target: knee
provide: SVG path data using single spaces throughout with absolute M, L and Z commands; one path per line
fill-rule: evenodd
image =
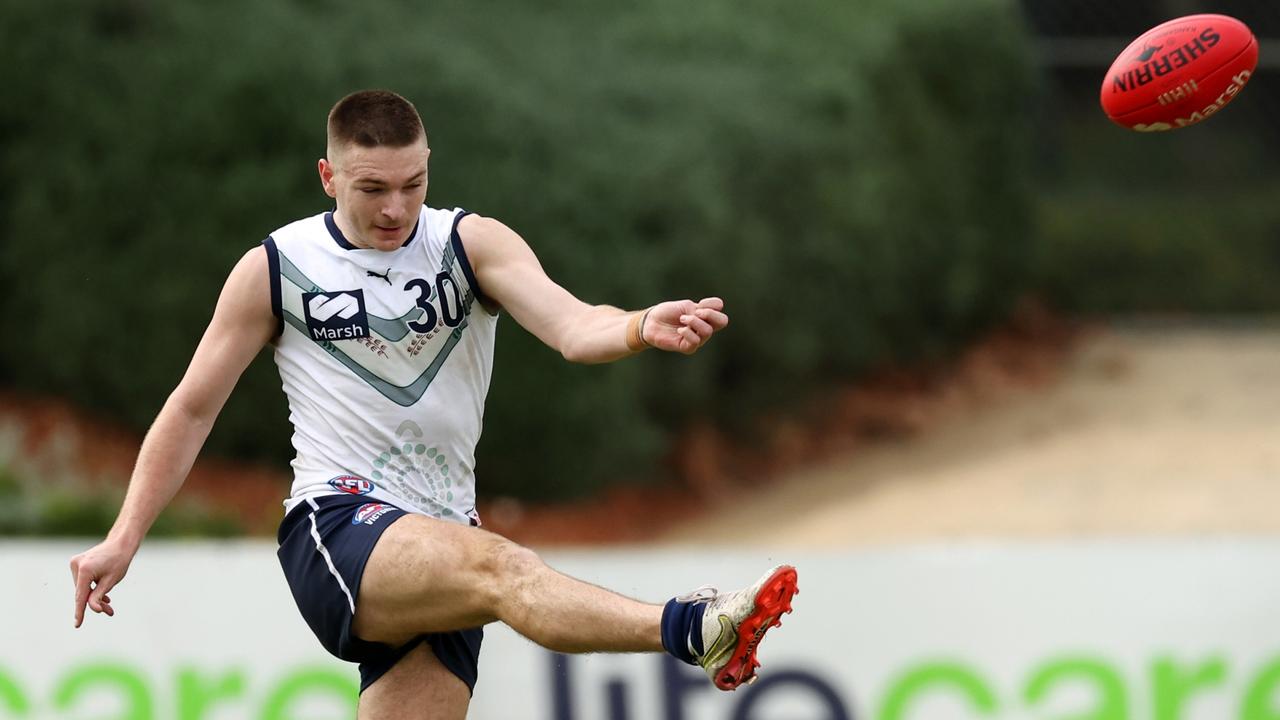
M 495 586 L 502 588 L 507 592 L 515 591 L 526 581 L 532 577 L 545 566 L 536 553 L 529 549 L 510 541 L 503 539 L 493 545 L 488 551 L 484 564 L 486 572 L 494 582 Z

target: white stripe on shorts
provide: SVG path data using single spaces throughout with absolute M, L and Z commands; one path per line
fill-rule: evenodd
M 315 542 L 318 551 L 324 559 L 332 575 L 347 598 L 352 615 L 355 613 L 354 601 L 348 588 L 335 566 L 327 549 L 322 542 L 318 529 L 314 513 L 320 509 L 314 499 L 308 497 L 307 502 L 312 506 L 313 512 L 309 515 L 311 526 L 311 534 Z

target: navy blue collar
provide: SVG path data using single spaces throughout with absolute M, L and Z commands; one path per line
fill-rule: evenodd
M 333 217 L 334 213 L 331 211 L 325 213 L 324 219 L 327 228 L 331 236 L 340 247 L 346 250 L 355 250 L 364 249 L 353 245 L 346 239 Z M 419 228 L 421 215 L 419 212 L 419 220 L 415 225 L 413 230 L 401 247 L 407 247 L 417 235 Z

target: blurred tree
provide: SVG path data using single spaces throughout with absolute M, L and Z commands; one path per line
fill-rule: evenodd
M 636 307 L 663 297 L 723 295 L 734 325 L 694 361 L 654 355 L 607 367 L 570 367 L 523 332 L 503 330 L 479 466 L 485 492 L 554 497 L 582 493 L 607 480 L 650 478 L 675 429 L 697 420 L 728 422 L 797 401 L 874 366 L 940 357 L 1004 314 L 1024 289 L 1033 252 L 1028 185 L 1030 127 L 1025 123 L 1035 82 L 1025 28 L 1013 0 L 866 0 L 656 2 L 410 3 L 401 0 L 178 3 L 60 0 L 35 4 L 5 0 L 0 63 L 30 69 L 0 88 L 3 170 L 11 180 L 0 202 L 0 332 L 16 340 L 0 347 L 0 366 L 14 384 L 110 411 L 131 427 L 145 428 L 179 377 L 209 317 L 223 277 L 238 257 L 278 225 L 327 208 L 311 170 L 323 149 L 323 121 L 330 103 L 355 88 L 391 87 L 417 102 L 433 143 L 431 205 L 459 206 L 501 218 L 532 242 L 552 276 L 587 300 Z M 285 409 L 273 368 L 261 361 L 250 369 L 209 440 L 212 452 L 282 459 L 287 456 Z

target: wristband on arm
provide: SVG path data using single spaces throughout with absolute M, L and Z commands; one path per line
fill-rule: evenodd
M 632 314 L 628 324 L 626 336 L 626 344 L 629 350 L 633 352 L 639 352 L 652 346 L 645 339 L 643 335 L 644 324 L 652 307 L 642 311 L 638 311 Z

